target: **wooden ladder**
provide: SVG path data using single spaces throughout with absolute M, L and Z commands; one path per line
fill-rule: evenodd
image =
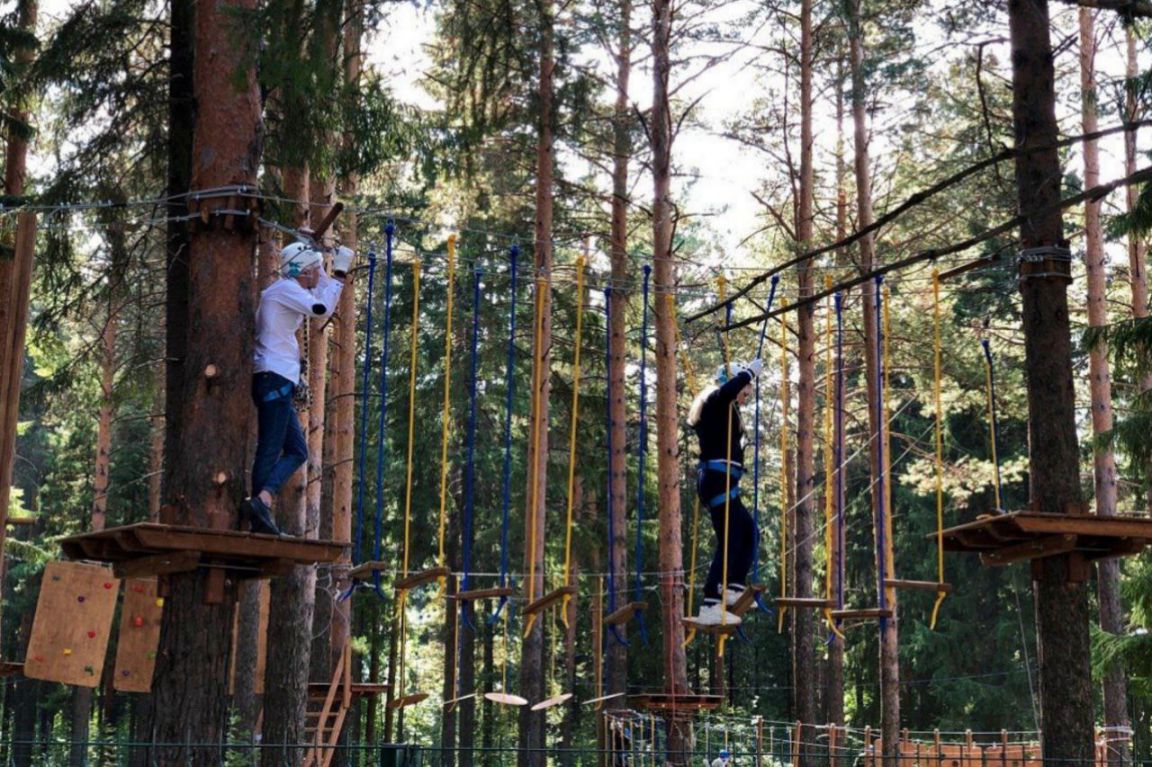
M 334 671 L 331 683 L 323 695 L 310 693 L 307 704 L 305 728 L 307 747 L 302 767 L 330 767 L 345 719 L 351 705 L 351 644 L 346 644 Z

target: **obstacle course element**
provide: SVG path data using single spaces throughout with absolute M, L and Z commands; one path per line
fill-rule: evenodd
M 112 687 L 119 692 L 146 693 L 150 691 L 155 667 L 163 609 L 163 600 L 159 595 L 157 578 L 128 579 L 125 584 Z
M 720 707 L 723 703 L 724 697 L 720 695 L 704 694 L 677 694 L 663 693 L 657 694 L 628 695 L 628 702 L 630 706 L 642 710 L 672 712 L 682 711 L 686 712 L 702 710 L 712 710 Z M 732 631 L 737 627 L 731 627 Z
M 24 673 L 26 677 L 92 688 L 99 686 L 107 649 L 118 592 L 119 582 L 110 568 L 99 565 L 70 562 L 49 562 L 45 568 L 34 621 L 28 644 Z
M 284 574 L 299 565 L 335 562 L 345 546 L 336 542 L 305 539 L 292 539 L 226 530 L 151 523 L 139 523 L 66 537 L 59 542 L 64 554 L 71 559 L 85 559 L 114 564 L 115 576 L 127 578 L 190 572 L 202 567 L 209 569 L 208 587 L 205 592 L 205 602 L 211 604 L 224 602 L 224 573 L 234 578 L 268 577 Z

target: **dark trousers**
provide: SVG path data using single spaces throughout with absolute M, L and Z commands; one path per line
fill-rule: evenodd
M 725 492 L 738 489 L 738 479 L 727 480 L 725 473 L 700 469 L 698 476 L 697 489 L 701 504 L 708 507 L 717 542 L 714 555 L 704 587 L 704 598 L 719 599 L 721 585 L 724 580 L 724 546 L 726 505 L 728 524 L 727 571 L 727 583 L 743 586 L 753 563 L 757 541 L 756 527 L 752 516 L 743 504 L 738 493 L 725 504 L 723 497 Z
M 252 472 L 252 495 L 256 495 L 263 490 L 275 495 L 289 478 L 308 458 L 307 442 L 293 406 L 293 394 L 296 386 L 287 379 L 272 372 L 263 372 L 253 375 L 252 396 L 258 413 L 258 438 Z

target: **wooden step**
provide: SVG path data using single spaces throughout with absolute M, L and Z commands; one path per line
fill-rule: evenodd
M 781 597 L 774 599 L 774 603 L 779 607 L 786 608 L 796 608 L 823 609 L 835 607 L 835 602 L 831 600 L 815 598 L 796 598 L 792 597 L 786 598 Z
M 522 614 L 529 615 L 539 612 L 559 601 L 565 596 L 574 595 L 578 592 L 578 587 L 574 585 L 567 585 L 556 589 L 549 593 L 533 601 L 522 609 Z
M 766 587 L 762 584 L 750 584 L 744 587 L 743 592 L 736 602 L 728 608 L 729 612 L 741 616 L 750 610 L 755 604 L 756 597 L 760 594 L 765 591 Z
M 397 698 L 393 700 L 388 704 L 390 708 L 396 709 L 418 704 L 428 698 L 430 694 L 424 693 L 414 693 Z
M 883 608 L 864 608 L 860 609 L 854 609 L 832 610 L 831 614 L 834 619 L 841 620 L 869 620 L 885 618 L 891 618 L 893 614 L 891 609 Z
M 452 597 L 458 600 L 472 601 L 493 598 L 504 598 L 512 596 L 516 591 L 509 587 L 496 587 L 485 589 L 476 589 L 459 592 Z
M 608 614 L 603 619 L 603 625 L 617 625 L 625 623 L 632 619 L 638 613 L 648 608 L 646 602 L 630 602 L 625 605 Z
M 448 577 L 451 571 L 447 566 L 431 568 L 408 576 L 397 581 L 394 586 L 396 591 L 403 591 L 410 590 L 426 583 Z
M 929 591 L 936 593 L 950 593 L 953 589 L 952 585 L 944 582 L 927 581 L 892 579 L 887 579 L 883 582 L 885 587 L 899 589 Z
M 702 623 L 697 618 L 691 617 L 686 617 L 682 619 L 684 624 L 699 632 L 714 634 L 731 634 L 736 632 L 739 628 L 740 624 L 730 623 L 725 625 Z

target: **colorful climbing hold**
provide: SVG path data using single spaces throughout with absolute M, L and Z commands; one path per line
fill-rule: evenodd
M 112 589 L 114 584 L 111 582 L 104 582 L 103 587 L 107 590 L 108 590 Z
M 136 593 L 144 593 L 145 590 L 143 586 L 137 585 L 133 587 L 133 591 Z
M 87 633 L 88 638 L 92 639 L 96 637 L 97 633 L 95 630 L 89 630 Z
M 144 619 L 140 616 L 135 616 L 133 619 L 133 625 L 138 628 L 144 626 Z
M 69 648 L 65 648 L 62 650 L 62 654 L 66 656 L 70 656 L 72 654 L 72 650 Z
M 160 597 L 156 599 L 155 603 L 157 607 L 163 607 L 164 605 L 164 597 Z
M 38 655 L 34 657 L 34 661 L 39 662 L 44 662 L 44 657 L 40 655 Z
M 86 597 L 82 595 L 81 595 L 77 597 L 78 602 L 83 603 L 86 601 Z
M 147 654 L 147 658 L 150 660 L 154 660 L 156 657 L 156 652 L 154 651 L 149 651 Z

